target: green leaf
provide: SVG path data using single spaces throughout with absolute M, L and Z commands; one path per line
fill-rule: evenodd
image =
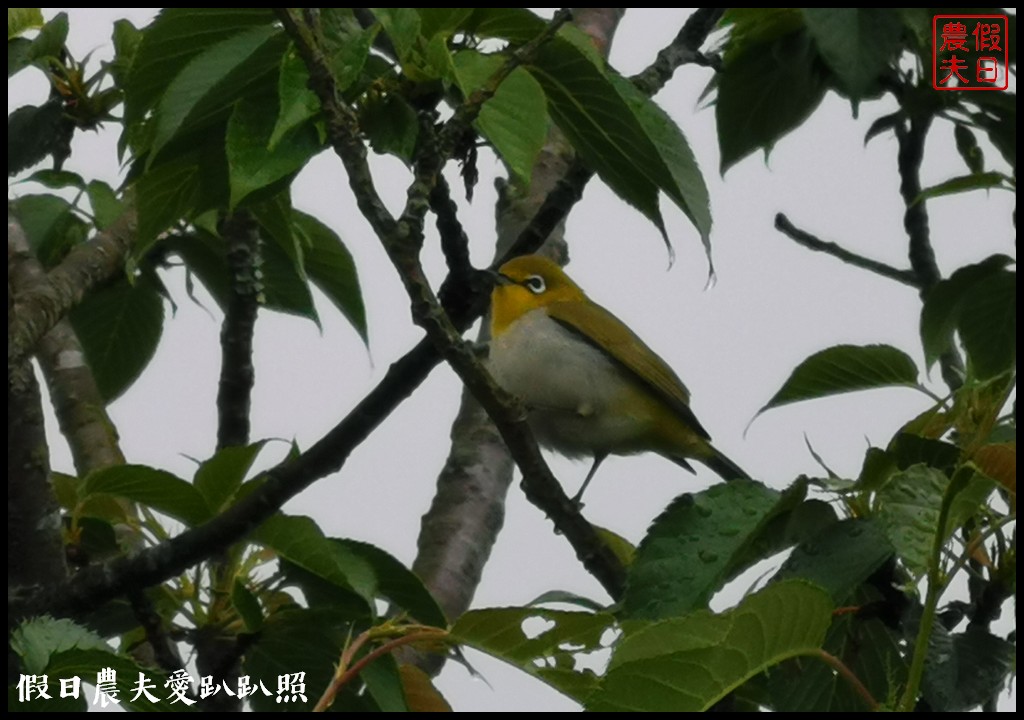
M 142 257 L 152 246 L 158 236 L 174 223 L 194 211 L 200 202 L 202 188 L 200 158 L 195 152 L 173 159 L 145 172 L 136 184 L 139 230 L 138 242 L 133 253 L 134 257 Z
M 469 611 L 463 614 L 451 629 L 452 639 L 500 659 L 545 682 L 571 698 L 581 701 L 596 689 L 598 679 L 590 669 L 577 669 L 577 658 L 608 648 L 615 625 L 612 615 L 558 611 L 535 608 L 499 608 Z
M 85 182 L 79 174 L 69 171 L 49 169 L 42 169 L 37 171 L 21 182 L 33 182 L 38 183 L 50 189 L 59 189 L 71 187 L 79 189 L 85 189 Z
M 315 155 L 322 149 L 316 129 L 310 123 L 295 128 L 279 139 L 271 151 L 269 147 L 277 122 L 277 109 L 276 98 L 269 96 L 251 96 L 238 100 L 227 124 L 226 147 L 230 186 L 230 211 L 253 193 L 296 173 Z
M 263 283 L 263 304 L 267 309 L 294 314 L 311 320 L 319 325 L 319 320 L 308 284 L 297 274 L 294 263 L 274 241 L 261 244 Z M 173 238 L 166 243 L 167 249 L 181 257 L 190 271 L 195 273 L 222 309 L 226 309 L 230 300 L 231 292 L 224 243 L 221 238 L 200 231 L 187 237 Z
M 28 65 L 28 58 L 32 43 L 30 40 L 23 38 L 15 38 L 8 41 L 8 79 Z
M 951 443 L 932 439 L 908 432 L 899 432 L 892 443 L 892 451 L 896 461 L 896 466 L 901 470 L 905 470 L 914 465 L 922 463 L 946 473 L 952 473 L 960 458 L 960 448 Z
M 1015 670 L 1016 646 L 976 626 L 970 626 L 965 632 L 952 635 L 948 640 L 946 652 L 941 653 L 930 652 L 922 682 L 922 693 L 931 710 L 937 712 L 957 712 L 968 711 L 996 697 L 1002 690 L 1008 678 Z
M 40 8 L 8 8 L 8 40 L 22 35 L 25 31 L 41 27 L 45 23 Z
M 925 297 L 921 316 L 920 329 L 926 364 L 929 369 L 941 355 L 952 347 L 953 332 L 960 324 L 965 298 L 973 286 L 986 284 L 990 278 L 1014 261 L 1005 255 L 993 255 L 979 263 L 959 268 L 948 278 L 941 281 L 932 288 Z
M 996 486 L 994 480 L 976 471 L 973 466 L 964 466 L 957 471 L 943 498 L 943 510 L 945 514 L 945 522 L 942 531 L 942 539 L 947 540 L 972 518 L 984 513 L 988 507 L 988 500 Z
M 903 28 L 895 10 L 888 8 L 801 8 L 808 31 L 825 61 L 836 74 L 853 100 L 878 92 L 880 77 L 896 58 L 901 47 Z
M 396 51 L 399 60 L 404 64 L 409 58 L 420 36 L 420 16 L 414 8 L 369 8 L 383 27 Z
M 590 57 L 571 42 L 558 38 L 540 47 L 528 68 L 547 95 L 550 115 L 578 152 L 616 194 L 641 211 L 666 236 L 658 201 L 658 191 L 669 184 L 659 185 L 659 181 L 665 181 L 665 163 L 631 107 L 620 95 L 604 70 L 593 63 Z
M 799 364 L 787 380 L 766 405 L 758 411 L 758 415 L 769 409 L 795 402 L 848 392 L 891 386 L 914 386 L 917 380 L 917 369 L 910 357 L 898 349 L 887 345 L 870 345 L 866 346 L 838 345 L 816 353 Z
M 543 593 L 525 605 L 528 607 L 533 607 L 548 604 L 562 604 L 573 605 L 591 612 L 604 612 L 607 608 L 602 604 L 592 599 L 572 592 L 559 590 L 554 590 Z
M 696 495 L 685 494 L 676 499 L 654 522 L 638 549 L 636 559 L 630 568 L 625 593 L 622 600 L 624 618 L 657 619 L 681 615 L 704 607 L 726 579 L 735 557 L 744 552 L 759 528 L 772 517 L 781 494 L 755 481 L 739 481 L 716 485 Z
M 145 466 L 127 464 L 100 469 L 89 474 L 85 479 L 80 493 L 83 501 L 94 495 L 103 494 L 124 498 L 145 505 L 191 526 L 197 525 L 211 518 L 211 511 L 203 496 L 189 483 L 165 471 Z
M 981 112 L 971 113 L 971 119 L 976 126 L 984 130 L 992 143 L 997 149 L 1011 168 L 1016 169 L 1016 94 L 1009 92 L 983 92 L 973 93 L 967 101 L 977 106 Z
M 249 590 L 241 579 L 236 577 L 232 585 L 231 598 L 232 604 L 242 619 L 247 632 L 254 633 L 258 632 L 262 629 L 264 622 L 262 609 L 256 596 Z
M 378 580 L 372 565 L 369 561 L 325 537 L 315 522 L 307 517 L 278 514 L 265 522 L 253 535 L 253 540 L 276 552 L 281 557 L 325 580 L 344 589 L 353 590 L 369 601 L 375 599 Z
M 883 486 L 897 469 L 897 462 L 894 454 L 878 448 L 870 447 L 866 450 L 864 462 L 856 482 L 857 491 L 871 492 Z
M 270 136 L 267 148 L 273 151 L 284 136 L 318 115 L 320 111 L 319 99 L 308 86 L 309 76 L 307 68 L 294 46 L 290 45 L 282 58 L 278 82 L 279 109 L 277 118 Z
M 346 42 L 342 43 L 330 58 L 330 66 L 335 78 L 336 84 L 339 91 L 346 91 L 359 80 L 368 61 L 371 57 L 370 52 L 379 30 L 377 25 L 352 34 Z M 385 62 L 386 66 L 391 73 L 391 66 Z
M 360 117 L 361 128 L 366 132 L 372 147 L 378 154 L 392 154 L 407 163 L 411 162 L 418 134 L 418 119 L 415 111 L 400 95 L 371 96 L 362 110 Z
M 449 37 L 466 28 L 467 22 L 474 12 L 474 8 L 417 8 L 420 18 L 420 30 L 423 37 L 430 38 L 438 35 Z
M 841 660 L 865 686 L 874 698 L 882 700 L 895 696 L 906 680 L 907 664 L 901 652 L 900 638 L 879 619 L 846 614 L 834 619 L 825 640 L 824 649 Z M 771 700 L 769 706 L 777 712 L 862 712 L 867 709 L 864 698 L 853 689 L 848 681 L 827 664 L 799 659 L 785 663 L 757 679 L 764 685 Z M 877 593 L 871 595 L 863 590 L 855 599 L 856 605 L 863 607 L 882 600 Z
M 75 215 L 72 204 L 55 195 L 41 194 L 24 196 L 11 201 L 9 207 L 11 212 L 18 220 L 25 234 L 32 251 L 45 268 L 49 269 L 57 265 L 72 247 L 86 239 L 86 224 Z
M 193 482 L 195 488 L 204 498 L 208 507 L 216 513 L 224 509 L 234 497 L 249 471 L 256 457 L 265 445 L 267 441 L 260 441 L 246 446 L 225 447 L 219 450 L 210 458 L 202 463 L 196 471 Z
M 969 127 L 962 123 L 957 123 L 954 127 L 954 134 L 957 150 L 967 166 L 972 175 L 982 174 L 984 170 L 984 155 L 979 145 L 976 137 Z
M 336 538 L 331 541 L 341 548 L 351 557 L 365 562 L 372 570 L 376 577 L 373 591 L 374 595 L 386 598 L 395 606 L 407 612 L 420 623 L 442 628 L 448 627 L 448 620 L 434 598 L 415 574 L 387 552 L 373 545 L 353 540 Z
M 777 576 L 779 580 L 798 578 L 812 582 L 826 590 L 837 604 L 847 601 L 855 590 L 892 556 L 893 550 L 882 528 L 875 522 L 863 519 L 847 519 L 823 528 L 814 536 L 799 544 L 779 570 Z
M 296 673 L 305 672 L 305 699 L 285 704 L 277 702 L 276 683 L 267 687 L 272 696 L 267 696 L 260 690 L 248 699 L 254 712 L 293 711 L 311 711 L 332 678 L 336 664 L 346 641 L 349 626 L 345 617 L 336 611 L 319 609 L 297 609 L 276 612 L 267 619 L 255 642 L 244 655 L 243 666 L 244 673 L 252 677 L 254 683 Z
M 605 546 L 617 557 L 624 567 L 629 567 L 635 560 L 637 549 L 630 541 L 618 534 L 606 528 L 600 526 L 594 525 L 594 529 Z
M 368 329 L 359 280 L 353 258 L 337 234 L 317 219 L 300 211 L 293 210 L 294 230 L 303 238 L 305 253 L 305 264 L 308 275 L 352 324 L 364 342 L 368 343 Z
M 819 588 L 801 581 L 787 581 L 775 584 L 747 598 L 732 611 L 719 615 L 704 610 L 652 624 L 624 638 L 615 649 L 599 691 L 587 699 L 586 708 L 591 711 L 666 711 L 681 712 L 706 710 L 749 679 L 789 658 L 818 653 L 831 620 L 832 604 L 827 594 Z
M 903 563 L 915 578 L 923 576 L 931 563 L 942 503 L 949 480 L 941 471 L 924 465 L 915 465 L 896 474 L 876 494 L 878 508 L 876 517 Z
M 472 35 L 485 38 L 498 38 L 507 40 L 513 43 L 524 43 L 534 38 L 544 30 L 546 22 L 530 10 L 523 8 L 475 8 L 471 17 L 466 23 L 466 27 Z
M 989 379 L 1014 368 L 1016 361 L 1016 273 L 1003 270 L 990 277 L 983 283 L 976 283 L 965 292 L 958 324 L 959 334 L 969 357 L 974 375 L 980 379 Z
M 262 244 L 261 249 L 263 262 L 262 267 L 265 299 L 264 303 L 267 308 L 289 313 L 311 320 L 320 328 L 319 316 L 316 310 L 308 281 L 300 275 L 293 257 L 287 255 L 278 242 L 270 242 Z
M 269 25 L 275 21 L 274 13 L 264 8 L 165 8 L 145 30 L 133 63 L 125 97 L 125 124 L 137 123 L 157 104 L 171 81 L 195 58 L 226 39 L 259 26 Z
M 914 202 L 918 203 L 928 199 L 982 189 L 1001 188 L 1009 190 L 1013 190 L 1012 182 L 1002 173 L 992 171 L 961 176 L 953 178 L 933 186 L 923 189 Z
M 893 113 L 880 117 L 874 121 L 865 135 L 864 143 L 865 147 L 871 140 L 884 132 L 891 131 L 900 126 L 905 121 L 905 113 L 898 111 Z
M 756 150 L 762 148 L 767 156 L 778 140 L 803 123 L 815 110 L 824 96 L 826 85 L 820 73 L 815 70 L 816 52 L 808 35 L 802 31 L 748 47 L 737 53 L 727 53 L 724 70 L 717 79 L 717 99 L 715 105 L 722 173 Z
M 710 260 L 710 234 L 712 223 L 709 194 L 694 154 L 675 121 L 655 102 L 643 94 L 629 81 L 613 73 L 609 77 L 617 92 L 630 106 L 662 161 L 663 167 L 656 169 L 649 167 L 648 171 L 652 179 L 676 204 L 690 220 L 698 231 L 706 252 Z
M 448 84 L 456 81 L 456 73 L 451 52 L 447 38 L 442 35 L 436 35 L 427 42 L 423 55 L 421 72 L 426 80 L 441 80 Z
M 404 693 L 398 665 L 393 654 L 389 654 L 376 660 L 364 668 L 360 675 L 360 679 L 365 683 L 367 691 L 382 712 L 409 712 Z
M 58 147 L 59 139 L 63 136 L 62 127 L 64 122 L 62 103 L 57 100 L 51 100 L 40 106 L 26 105 L 15 110 L 8 116 L 8 177 L 35 165 L 43 160 Z
M 476 125 L 483 136 L 490 142 L 511 171 L 525 187 L 529 185 L 534 163 L 547 137 L 546 99 L 543 90 L 534 78 L 522 68 L 517 68 L 498 88 L 494 95 L 482 107 Z M 464 96 L 469 97 L 473 91 L 482 87 L 503 64 L 504 58 L 498 55 L 484 55 L 472 49 L 456 53 L 453 59 L 457 81 Z
M 69 28 L 68 16 L 66 12 L 60 12 L 42 26 L 29 51 L 29 62 L 35 62 L 40 60 L 59 59 L 64 52 Z
M 150 280 L 142 276 L 133 285 L 123 278 L 90 294 L 68 315 L 77 334 L 101 395 L 108 403 L 125 391 L 140 375 L 154 355 L 162 333 L 164 320 L 164 303 L 159 291 Z
M 117 85 L 123 89 L 127 86 L 130 80 L 133 65 L 143 38 L 143 33 L 125 18 L 114 21 L 112 39 L 115 55 L 114 59 L 110 64 L 111 73 Z
M 86 190 L 93 212 L 94 220 L 98 230 L 104 230 L 114 223 L 124 212 L 124 206 L 113 189 L 105 182 L 98 180 L 94 180 L 87 183 Z
M 213 123 L 219 115 L 227 113 L 237 100 L 247 94 L 247 90 L 278 67 L 287 42 L 282 32 L 274 26 L 264 25 L 250 28 L 209 47 L 195 57 L 169 82 L 156 109 L 156 127 L 148 160 L 150 167 L 163 148 L 180 133 L 196 133 Z
M 11 635 L 10 647 L 21 659 L 25 671 L 32 674 L 41 674 L 45 672 L 53 655 L 73 649 L 92 649 L 109 650 L 109 645 L 94 632 L 66 618 L 56 619 L 49 616 L 40 616 L 22 622 Z

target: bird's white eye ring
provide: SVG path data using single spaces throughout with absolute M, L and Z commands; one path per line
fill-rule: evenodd
M 546 289 L 546 285 L 543 278 L 538 275 L 532 275 L 523 280 L 523 285 L 535 294 L 542 294 Z

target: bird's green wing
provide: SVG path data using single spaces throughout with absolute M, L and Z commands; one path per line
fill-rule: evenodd
M 620 320 L 610 312 L 594 302 L 556 302 L 545 306 L 549 316 L 565 328 L 603 352 L 673 409 L 682 420 L 701 437 L 707 439 L 709 435 L 696 418 L 689 406 L 689 393 L 684 384 L 662 358 L 650 348 Z

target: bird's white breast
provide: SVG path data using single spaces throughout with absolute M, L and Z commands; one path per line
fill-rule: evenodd
M 540 442 L 569 456 L 636 452 L 637 433 L 643 432 L 636 419 L 623 414 L 630 392 L 637 392 L 623 370 L 600 350 L 551 319 L 542 308 L 525 314 L 491 342 L 488 355 L 488 368 L 499 384 L 525 402 L 530 412 L 531 427 Z

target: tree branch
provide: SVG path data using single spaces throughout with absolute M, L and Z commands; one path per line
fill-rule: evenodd
M 652 96 L 662 89 L 678 68 L 684 64 L 713 65 L 713 61 L 699 51 L 701 47 L 724 13 L 724 8 L 698 8 L 687 20 L 674 40 L 659 52 L 654 62 L 640 73 L 630 78 L 635 86 L 647 95 Z
M 239 212 L 224 220 L 221 231 L 227 245 L 226 261 L 230 279 L 231 292 L 221 330 L 222 364 L 217 398 L 218 418 L 218 449 L 233 446 L 241 446 L 249 443 L 251 393 L 254 385 L 253 336 L 262 285 L 258 273 L 260 265 L 259 238 L 257 224 L 248 213 Z
M 106 403 L 100 393 L 91 369 L 86 362 L 83 350 L 76 333 L 70 322 L 64 317 L 38 341 L 36 356 L 48 387 L 54 411 L 62 434 L 69 444 L 76 472 L 82 477 L 95 470 L 125 463 L 125 459 L 120 447 L 118 432 L 106 409 Z M 122 505 L 128 510 L 132 504 L 127 502 Z
M 931 114 L 912 114 L 908 125 L 897 123 L 894 130 L 898 143 L 897 165 L 900 178 L 900 193 L 904 203 L 904 227 L 908 236 L 908 253 L 911 266 L 917 278 L 922 299 L 926 298 L 927 294 L 941 279 L 930 237 L 929 221 L 926 201 L 919 199 L 922 189 L 920 174 L 926 139 L 932 120 Z M 944 382 L 953 392 L 962 386 L 964 377 L 964 363 L 958 352 L 952 348 L 939 356 L 939 364 Z
M 799 244 L 814 251 L 823 252 L 851 265 L 870 271 L 882 276 L 921 289 L 921 280 L 913 270 L 902 270 L 854 253 L 832 242 L 823 240 L 794 226 L 784 214 L 780 213 L 775 216 L 775 228 Z
M 470 121 L 474 113 L 457 112 L 441 131 L 437 144 L 429 142 L 431 125 L 426 121 L 421 124 L 421 139 L 415 165 L 415 177 L 408 191 L 405 208 L 397 222 L 389 213 L 377 193 L 366 159 L 366 151 L 347 108 L 340 108 L 333 78 L 321 51 L 310 40 L 312 33 L 297 28 L 290 15 L 286 24 L 301 56 L 309 67 L 312 87 L 319 97 L 328 120 L 328 138 L 347 171 L 350 185 L 361 211 L 382 243 L 410 297 L 414 322 L 423 327 L 431 341 L 494 420 L 522 471 L 530 500 L 548 503 L 542 507 L 572 544 L 584 566 L 602 583 L 613 597 L 618 597 L 624 586 L 625 574 L 621 564 L 566 496 L 546 465 L 526 424 L 523 409 L 488 376 L 457 328 L 453 325 L 430 289 L 418 258 L 423 236 L 423 219 L 429 205 L 428 199 L 442 165 L 447 158 L 444 138 L 458 135 L 457 123 Z M 548 28 L 565 21 L 557 16 Z
M 40 339 L 73 307 L 79 303 L 86 293 L 123 269 L 125 258 L 136 237 L 136 216 L 134 207 L 130 207 L 112 225 L 89 241 L 73 247 L 60 264 L 49 272 L 45 284 L 39 283 L 29 291 L 17 298 L 17 321 L 9 324 L 8 364 L 10 369 L 31 353 Z
M 9 587 L 32 587 L 41 588 L 60 583 L 66 578 L 67 569 L 61 535 L 61 523 L 58 505 L 50 484 L 49 453 L 46 440 L 41 398 L 34 371 L 29 361 L 23 359 L 8 369 L 8 549 Z M 28 244 L 20 225 L 9 216 L 8 235 L 8 288 L 9 330 L 17 321 L 17 311 L 23 290 L 29 293 L 41 278 L 25 263 L 32 259 Z M 12 628 L 20 617 L 9 605 L 8 627 Z M 9 674 L 12 656 L 9 652 Z
M 898 142 L 898 169 L 901 180 L 900 191 L 905 206 L 904 224 L 909 240 L 909 259 L 923 297 L 941 278 L 930 239 L 930 232 L 926 204 L 919 199 L 922 189 L 920 179 L 920 169 L 923 158 L 925 141 L 931 122 L 930 114 L 912 118 L 908 127 L 901 123 L 896 123 L 895 132 Z
M 452 443 L 446 462 L 438 476 L 436 494 L 422 521 L 413 567 L 450 617 L 458 617 L 469 607 L 503 522 L 505 501 L 514 465 L 499 432 L 469 391 L 464 389 L 458 414 L 451 431 Z M 582 160 L 574 159 L 572 148 L 558 129 L 552 128 L 547 142 L 535 164 L 528 188 L 519 187 L 512 181 L 499 183 L 499 199 L 496 207 L 497 249 L 494 270 L 513 257 L 539 251 L 564 264 L 567 258 L 563 223 L 570 209 L 578 202 L 593 173 Z M 573 23 L 586 32 L 601 52 L 606 55 L 624 8 L 573 8 Z M 704 42 L 704 36 L 695 37 L 690 30 L 698 25 L 709 31 L 715 20 L 704 23 L 699 19 L 717 11 L 699 11 L 676 40 L 685 37 L 695 50 Z M 436 655 L 413 657 L 412 661 L 428 672 L 436 672 L 444 659 Z M 446 306 L 462 283 L 451 273 L 439 293 Z M 484 343 L 488 337 L 486 321 L 481 329 L 479 341 Z
M 66 318 L 62 318 L 36 342 L 36 355 L 50 392 L 51 400 L 61 432 L 69 444 L 76 472 L 83 477 L 93 470 L 124 463 L 116 429 L 106 411 L 106 403 L 100 393 L 91 370 L 85 361 L 84 353 L 74 329 Z M 19 226 L 16 233 L 9 235 L 9 241 L 18 257 L 18 273 L 21 278 L 20 285 L 26 289 L 19 297 L 38 296 L 46 291 L 49 281 L 45 271 L 33 254 Z M 124 507 L 130 512 L 131 503 L 124 503 Z
M 244 537 L 291 499 L 315 481 L 340 469 L 353 449 L 366 439 L 389 414 L 419 386 L 441 358 L 432 343 L 424 339 L 391 366 L 385 376 L 344 419 L 304 453 L 264 473 L 260 486 L 218 517 L 130 557 L 124 557 L 83 569 L 71 580 L 47 589 L 29 588 L 14 592 L 11 599 L 12 611 L 24 614 L 48 612 L 57 615 L 75 615 L 125 593 L 129 588 L 159 584 Z M 552 219 L 560 212 L 550 196 L 516 244 L 522 249 L 532 249 L 529 244 L 537 241 L 541 227 L 557 225 Z M 482 312 L 483 304 L 445 307 L 457 328 L 464 329 Z M 343 124 L 351 116 L 340 102 L 329 103 L 334 112 L 327 114 L 329 125 Z M 579 190 L 562 185 L 561 199 L 575 200 Z M 302 32 L 285 12 L 278 10 L 286 29 Z M 313 64 L 310 69 L 313 86 L 326 66 Z M 559 222 L 570 207 L 563 206 Z M 486 302 L 486 292 L 477 294 Z M 577 175 L 587 176 L 581 169 Z

